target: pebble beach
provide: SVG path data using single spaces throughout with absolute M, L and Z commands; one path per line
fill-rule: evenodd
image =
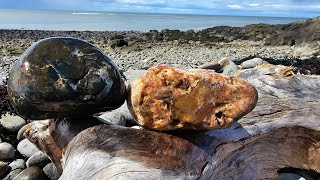
M 177 40 L 162 42 L 137 42 L 135 37 L 141 35 L 139 32 L 112 32 L 108 33 L 104 32 L 93 32 L 91 35 L 90 32 L 75 32 L 75 33 L 59 31 L 38 31 L 26 30 L 22 31 L 18 30 L 2 30 L 0 37 L 0 76 L 7 77 L 12 66 L 19 57 L 19 55 L 35 42 L 43 38 L 56 36 L 80 38 L 89 42 L 101 49 L 113 59 L 120 69 L 124 71 L 138 69 L 147 69 L 153 66 L 167 64 L 175 67 L 188 68 L 196 68 L 203 64 L 216 61 L 226 57 L 232 61 L 237 61 L 250 56 L 268 58 L 282 58 L 280 57 L 293 58 L 303 57 L 306 59 L 312 56 L 313 50 L 309 52 L 304 52 L 300 49 L 310 48 L 306 46 L 297 46 L 281 45 L 273 46 L 267 45 L 261 40 L 257 41 L 247 40 L 236 40 L 229 42 L 212 42 L 188 41 L 187 43 Z M 113 42 L 110 38 L 117 36 L 117 34 L 125 34 L 127 39 L 130 35 L 133 40 L 127 40 L 128 45 L 117 47 L 111 47 Z

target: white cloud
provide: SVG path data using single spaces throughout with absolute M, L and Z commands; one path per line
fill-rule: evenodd
M 245 8 L 243 6 L 236 4 L 230 4 L 226 6 L 232 9 L 240 9 Z
M 249 4 L 249 6 L 254 7 L 256 7 L 260 5 L 261 4 Z
M 95 7 L 101 7 L 105 6 L 105 3 L 99 2 L 94 2 L 91 4 Z
M 316 9 L 316 10 L 320 9 L 320 5 L 315 5 L 311 6 L 307 6 L 306 8 L 309 9 Z
M 147 6 L 131 6 L 134 8 L 142 10 L 152 10 L 152 8 Z
M 263 6 L 266 6 L 264 7 L 278 8 L 282 8 L 286 5 L 278 4 L 267 4 Z

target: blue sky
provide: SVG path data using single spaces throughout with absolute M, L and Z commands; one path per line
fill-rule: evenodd
M 226 15 L 266 16 L 285 17 L 313 17 L 320 16 L 320 0 L 0 0 L 0 9 L 41 9 L 64 10 L 87 11 L 106 11 L 129 12 L 165 13 L 190 14 L 203 14 Z

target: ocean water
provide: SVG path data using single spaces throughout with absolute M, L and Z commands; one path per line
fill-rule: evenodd
M 304 20 L 304 18 L 267 17 L 232 16 L 204 15 L 188 15 L 166 14 L 129 13 L 107 12 L 90 12 L 68 11 L 29 10 L 12 10 L 0 9 L 0 29 L 10 29 L 55 30 L 102 31 L 128 31 L 132 30 L 137 31 L 143 31 L 169 29 L 173 29 L 186 30 L 191 29 L 198 30 L 210 27 L 224 25 L 238 27 L 250 24 L 262 23 L 275 24 L 284 24 L 300 20 Z

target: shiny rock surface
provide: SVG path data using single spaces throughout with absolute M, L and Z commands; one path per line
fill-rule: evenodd
M 117 67 L 108 56 L 96 47 L 89 43 L 78 39 L 60 37 L 44 39 L 35 43 L 22 54 L 17 62 L 12 69 L 9 77 L 8 86 L 8 92 L 11 104 L 22 117 L 32 119 L 32 120 L 63 117 L 68 116 L 81 116 L 109 110 L 116 109 L 124 103 L 125 95 L 125 84 Z

